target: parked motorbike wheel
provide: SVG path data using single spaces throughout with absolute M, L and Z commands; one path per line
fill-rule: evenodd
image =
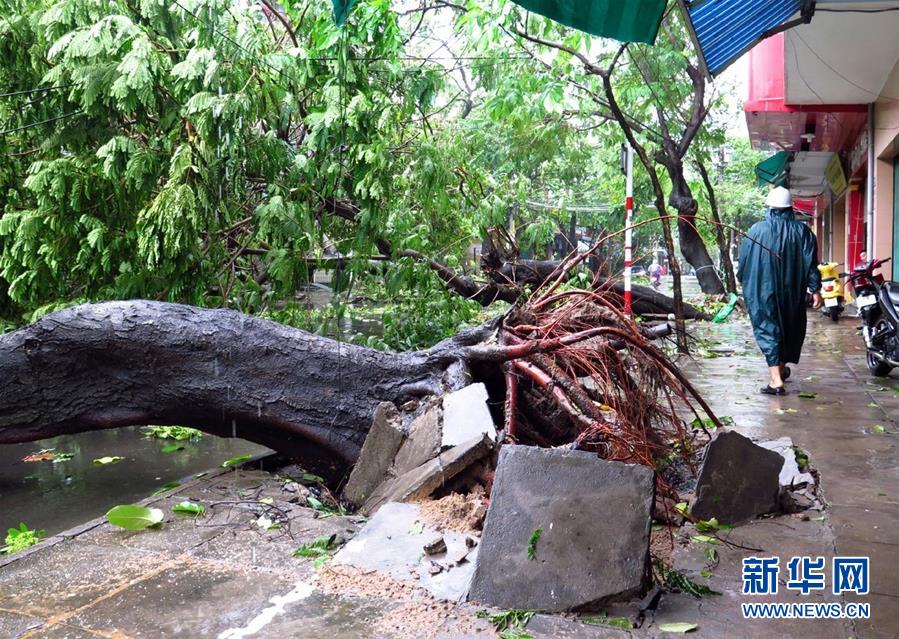
M 827 309 L 827 313 L 831 320 L 835 322 L 838 321 L 841 309 L 838 305 Z
M 878 359 L 869 351 L 868 351 L 866 356 L 868 368 L 873 375 L 879 377 L 885 377 L 889 376 L 893 368 L 891 365 Z M 875 327 L 874 333 L 880 332 L 885 329 L 887 325 L 886 320 L 880 319 Z

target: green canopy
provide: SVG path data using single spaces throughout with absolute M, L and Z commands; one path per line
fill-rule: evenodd
M 787 170 L 792 154 L 787 151 L 780 151 L 757 164 L 755 170 L 759 185 L 769 184 L 786 187 L 788 174 Z
M 338 26 L 342 26 L 349 12 L 357 0 L 332 0 L 335 21 Z
M 668 0 L 513 0 L 518 4 L 528 10 L 545 16 L 563 24 L 596 36 L 612 38 L 624 42 L 642 42 L 650 44 L 654 42 Z

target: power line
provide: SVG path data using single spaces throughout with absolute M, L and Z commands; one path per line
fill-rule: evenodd
M 42 121 L 2 131 L 0 131 L 0 136 L 9 134 L 32 128 L 41 125 L 50 123 L 70 117 L 82 113 L 83 111 L 79 109 L 79 110 L 68 113 Z
M 22 95 L 28 95 L 38 93 L 47 92 L 60 89 L 64 89 L 73 86 L 72 84 L 66 84 L 50 87 L 38 88 L 9 92 L 0 94 L 0 98 Z

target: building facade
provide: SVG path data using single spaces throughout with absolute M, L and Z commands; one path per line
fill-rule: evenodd
M 852 11 L 817 12 L 811 22 L 765 39 L 749 51 L 748 94 L 744 107 L 751 142 L 756 149 L 792 152 L 789 168 L 789 184 L 798 208 L 806 214 L 818 238 L 821 259 L 855 267 L 863 250 L 872 257 L 893 259 L 881 271 L 886 278 L 899 279 L 899 171 L 899 3 L 857 4 L 843 5 Z

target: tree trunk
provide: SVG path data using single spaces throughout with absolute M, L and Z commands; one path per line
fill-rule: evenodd
M 696 226 L 696 216 L 698 205 L 687 182 L 683 175 L 683 168 L 682 163 L 675 167 L 666 162 L 666 167 L 672 180 L 672 189 L 668 197 L 669 204 L 678 211 L 678 231 L 682 255 L 693 268 L 703 293 L 710 295 L 720 295 L 726 292 L 724 286 L 716 272 L 713 263 L 703 240 Z
M 486 307 L 498 300 L 513 303 L 521 301 L 526 286 L 537 288 L 559 276 L 564 262 L 557 260 L 537 260 L 519 259 L 509 262 L 487 272 L 490 279 L 486 282 L 479 282 L 415 251 L 405 250 L 401 255 L 426 262 L 444 282 L 448 288 Z M 637 315 L 666 315 L 678 312 L 674 298 L 668 297 L 648 287 L 632 285 L 632 308 Z M 623 282 L 598 276 L 593 283 L 596 290 L 608 290 L 616 293 L 620 302 L 619 307 L 623 308 Z M 692 305 L 684 303 L 684 319 L 708 319 L 707 315 Z
M 725 275 L 728 291 L 736 293 L 737 291 L 735 273 L 730 253 L 728 240 L 725 234 L 725 230 L 720 218 L 714 187 L 704 164 L 700 159 L 696 164 L 703 181 L 706 191 L 715 228 L 715 235 Z
M 377 404 L 385 400 L 398 405 L 411 398 L 434 394 L 464 385 L 467 373 L 465 347 L 483 342 L 496 328 L 488 325 L 464 332 L 423 352 L 387 353 L 343 343 L 235 312 L 148 301 L 125 301 L 77 306 L 48 315 L 29 326 L 0 337 L 0 444 L 35 440 L 58 435 L 131 425 L 160 424 L 191 426 L 216 435 L 246 438 L 294 457 L 314 446 L 352 463 L 357 458 Z

